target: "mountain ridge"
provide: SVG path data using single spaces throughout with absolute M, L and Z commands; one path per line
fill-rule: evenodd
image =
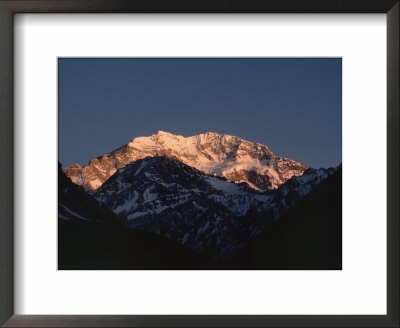
M 292 177 L 302 175 L 307 168 L 305 165 L 288 158 L 276 156 L 267 146 L 259 143 L 251 142 L 235 136 L 213 132 L 208 132 L 188 137 L 177 135 L 162 131 L 158 131 L 157 133 L 147 137 L 136 137 L 130 142 L 104 155 L 91 159 L 87 165 L 83 167 L 77 162 L 63 170 L 72 181 L 88 190 L 96 190 L 119 169 L 136 160 L 151 156 L 160 156 L 164 155 L 177 158 L 183 163 L 196 168 L 208 174 L 224 177 L 228 180 L 238 183 L 245 182 L 254 189 L 263 191 L 276 189 Z
M 294 177 L 276 190 L 259 192 L 251 188 L 245 183 L 228 182 L 226 178 L 207 174 L 183 163 L 178 158 L 164 156 L 145 157 L 133 162 L 120 169 L 92 194 L 98 201 L 103 203 L 119 216 L 125 226 L 158 234 L 181 243 L 197 251 L 220 257 L 243 244 L 258 234 L 270 220 L 275 220 L 302 197 L 311 191 L 314 186 L 318 184 L 335 171 L 333 168 L 316 170 L 308 169 L 302 176 Z

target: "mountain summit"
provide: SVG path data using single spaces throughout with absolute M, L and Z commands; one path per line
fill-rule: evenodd
M 291 159 L 276 156 L 266 145 L 250 142 L 235 136 L 211 132 L 188 137 L 161 131 L 148 137 L 137 137 L 127 144 L 105 155 L 91 159 L 88 165 L 83 167 L 78 164 L 74 164 L 64 170 L 67 176 L 75 183 L 89 190 L 96 190 L 119 169 L 124 167 L 134 161 L 148 157 L 161 156 L 175 157 L 184 164 L 191 166 L 207 174 L 224 177 L 229 181 L 238 183 L 245 182 L 254 189 L 263 191 L 275 189 L 293 177 L 302 175 L 307 168 L 302 164 Z

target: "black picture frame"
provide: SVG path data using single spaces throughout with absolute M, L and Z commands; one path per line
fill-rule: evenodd
M 241 327 L 399 327 L 399 130 L 399 0 L 213 0 L 24 0 L 0 0 L 0 147 L 1 151 L 0 162 L 0 323 L 7 327 Z M 13 199 L 13 121 L 13 18 L 15 13 L 57 13 L 63 13 L 385 13 L 387 17 L 387 315 L 293 315 L 289 316 L 271 315 L 232 316 L 228 315 L 196 315 L 192 316 L 184 315 L 115 316 L 107 315 L 14 315 L 13 304 L 13 210 L 14 206 Z

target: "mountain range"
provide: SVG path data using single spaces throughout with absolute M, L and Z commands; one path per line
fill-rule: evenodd
M 84 192 L 99 204 L 104 205 L 124 228 L 153 234 L 174 242 L 199 254 L 203 254 L 215 260 L 222 260 L 239 249 L 246 249 L 246 245 L 293 209 L 303 198 L 342 167 L 317 169 L 307 168 L 302 164 L 290 159 L 276 156 L 264 145 L 247 141 L 237 137 L 209 132 L 191 137 L 184 137 L 160 131 L 152 136 L 135 138 L 129 143 L 107 154 L 90 160 L 89 164 L 85 167 L 75 164 L 64 169 L 65 175 Z M 60 204 L 60 216 L 66 215 L 65 204 Z

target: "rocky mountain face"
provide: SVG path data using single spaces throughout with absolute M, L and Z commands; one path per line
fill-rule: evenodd
M 119 216 L 125 226 L 154 233 L 178 242 L 195 250 L 218 258 L 243 245 L 258 234 L 271 221 L 275 220 L 302 197 L 308 193 L 318 184 L 335 171 L 335 169 L 306 170 L 302 176 L 294 176 L 279 189 L 260 192 L 253 189 L 246 183 L 233 183 L 225 178 L 206 173 L 186 164 L 170 154 L 167 156 L 153 156 L 137 160 L 119 169 L 92 194 L 97 200 L 103 203 Z
M 277 156 L 269 150 L 267 146 L 247 141 L 238 137 L 210 132 L 189 137 L 180 136 L 160 131 L 151 136 L 135 138 L 129 143 L 105 155 L 91 159 L 88 165 L 83 167 L 78 164 L 74 164 L 63 171 L 72 181 L 88 190 L 96 190 L 106 182 L 116 171 L 137 160 L 148 157 L 161 156 L 175 157 L 181 162 L 205 173 L 223 177 L 230 181 L 238 183 L 245 182 L 254 189 L 263 191 L 276 189 L 294 176 L 301 176 L 307 168 L 302 164 L 290 159 Z

